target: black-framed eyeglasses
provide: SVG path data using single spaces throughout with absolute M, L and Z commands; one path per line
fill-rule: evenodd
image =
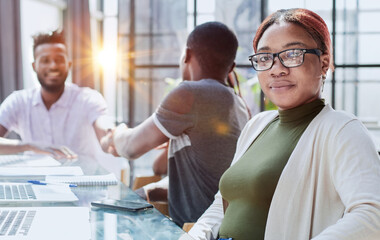
M 268 70 L 273 67 L 275 57 L 278 57 L 283 66 L 289 68 L 297 67 L 302 65 L 304 61 L 304 54 L 309 53 L 319 56 L 321 55 L 322 51 L 318 49 L 288 49 L 277 53 L 259 53 L 249 56 L 249 59 L 251 63 L 253 68 L 257 71 L 263 71 Z

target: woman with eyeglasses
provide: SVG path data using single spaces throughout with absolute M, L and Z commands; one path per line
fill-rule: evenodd
M 257 72 L 261 87 L 266 96 L 278 107 L 278 111 L 267 111 L 256 115 L 244 128 L 238 141 L 235 155 L 231 166 L 223 175 L 219 184 L 220 191 L 216 196 L 214 202 L 189 232 L 195 239 L 272 240 L 361 240 L 380 239 L 380 159 L 366 129 L 357 118 L 349 114 L 336 111 L 321 98 L 321 94 L 328 69 L 333 70 L 331 41 L 328 29 L 323 19 L 314 12 L 304 9 L 289 9 L 277 11 L 264 20 L 258 29 L 253 42 L 255 54 L 249 57 L 253 67 Z

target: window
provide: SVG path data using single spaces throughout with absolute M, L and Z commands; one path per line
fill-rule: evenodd
M 359 1 L 337 0 L 292 0 L 288 1 L 276 0 L 211 0 L 207 1 L 191 0 L 176 1 L 172 0 L 119 0 L 119 51 L 123 53 L 122 62 L 118 77 L 119 81 L 119 111 L 122 115 L 121 120 L 136 124 L 150 116 L 162 99 L 165 93 L 170 87 L 167 80 L 179 79 L 178 61 L 188 33 L 192 30 L 195 25 L 214 20 L 223 22 L 236 32 L 239 42 L 239 47 L 236 60 L 237 66 L 236 70 L 240 80 L 244 97 L 255 113 L 259 110 L 260 100 L 260 91 L 257 85 L 256 73 L 250 66 L 247 57 L 253 53 L 252 42 L 256 29 L 264 17 L 280 8 L 307 8 L 316 12 L 323 17 L 329 27 L 334 44 L 336 71 L 328 74 L 323 94 L 326 101 L 338 110 L 345 110 L 354 114 L 361 118 L 375 118 L 380 121 L 380 108 L 374 109 L 373 104 L 378 101 L 377 93 L 380 89 L 380 61 L 374 49 L 367 46 L 376 46 L 380 39 L 380 31 L 376 24 L 380 11 L 380 2 L 368 0 Z

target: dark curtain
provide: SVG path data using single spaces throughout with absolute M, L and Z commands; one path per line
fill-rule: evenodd
M 11 93 L 15 90 L 23 89 L 22 72 L 22 58 L 21 43 L 20 20 L 20 0 L 0 0 L 0 103 Z
M 68 0 L 67 11 L 67 21 L 66 30 L 70 34 L 67 34 L 68 38 L 69 47 L 71 50 L 71 58 L 73 62 L 72 71 L 72 81 L 80 86 L 84 86 L 94 88 L 93 59 L 91 38 L 90 23 L 90 19 L 89 4 L 88 0 Z

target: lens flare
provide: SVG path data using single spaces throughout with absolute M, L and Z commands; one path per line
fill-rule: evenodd
M 104 68 L 111 68 L 116 66 L 117 60 L 117 53 L 115 50 L 111 50 L 103 49 L 99 51 L 97 55 L 97 60 L 100 66 L 101 66 Z

